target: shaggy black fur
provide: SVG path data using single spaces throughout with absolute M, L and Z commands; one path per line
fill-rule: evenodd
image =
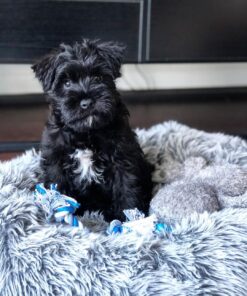
M 44 182 L 47 187 L 51 183 L 57 183 L 60 191 L 77 199 L 82 204 L 77 213 L 81 214 L 86 210 L 101 210 L 107 220 L 117 219 L 124 219 L 122 210 L 137 207 L 147 214 L 152 190 L 150 165 L 145 161 L 143 153 L 137 141 L 135 133 L 130 128 L 128 118 L 128 111 L 122 102 L 115 86 L 115 79 L 120 76 L 120 69 L 123 53 L 123 47 L 113 42 L 105 42 L 84 40 L 80 43 L 76 43 L 72 46 L 62 44 L 59 48 L 35 64 L 32 68 L 41 83 L 50 103 L 50 114 L 43 134 L 42 145 L 42 166 L 44 173 Z

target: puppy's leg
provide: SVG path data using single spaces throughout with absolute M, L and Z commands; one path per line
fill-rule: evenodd
M 58 190 L 62 193 L 66 193 L 67 185 L 67 181 L 64 175 L 63 176 L 63 172 L 61 169 L 58 165 L 54 165 L 52 166 L 48 166 L 45 168 L 44 169 L 44 175 L 43 180 L 45 187 L 49 188 L 50 184 L 57 184 L 57 186 Z
M 43 153 L 42 158 L 41 165 L 43 178 L 43 182 L 45 186 L 45 187 L 49 188 L 50 184 L 57 184 L 57 187 L 60 192 L 64 194 L 68 194 L 68 187 L 69 189 L 68 179 L 64 171 L 63 166 L 63 159 L 58 159 L 58 155 L 54 155 L 54 153 L 47 153 L 47 150 L 45 156 Z
M 110 208 L 105 212 L 105 216 L 106 220 L 118 219 L 124 221 L 126 216 L 123 214 L 123 210 L 137 208 L 142 211 L 147 215 L 149 207 L 149 202 L 145 202 L 147 201 L 146 195 L 147 193 L 143 191 L 143 187 L 141 184 L 141 180 L 134 174 L 123 169 L 116 169 L 114 173 L 114 177 L 112 185 L 112 204 Z

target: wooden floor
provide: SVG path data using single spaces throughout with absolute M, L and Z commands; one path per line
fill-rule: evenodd
M 129 104 L 128 106 L 131 115 L 130 122 L 132 127 L 147 128 L 154 124 L 169 120 L 175 120 L 193 127 L 211 132 L 220 132 L 232 134 L 247 134 L 247 102 L 206 103 L 177 103 Z M 48 112 L 47 105 L 41 104 L 36 106 L 16 107 L 2 107 L 0 110 L 0 143 L 6 141 L 39 141 L 41 136 L 42 130 L 46 120 Z M 0 160 L 11 159 L 16 153 L 0 153 Z

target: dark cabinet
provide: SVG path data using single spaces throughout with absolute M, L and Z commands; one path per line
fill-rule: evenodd
M 156 62 L 180 62 L 239 61 L 247 60 L 247 0 L 163 0 L 152 0 L 150 35 L 150 40 L 149 61 Z
M 70 43 L 78 41 L 82 38 L 99 38 L 105 40 L 116 40 L 128 45 L 127 54 L 127 60 L 134 62 L 142 59 L 142 33 L 141 29 L 143 24 L 143 1 L 66 1 L 49 0 L 45 1 L 41 0 L 4 0 L 0 5 L 0 62 L 29 62 L 46 53 L 50 49 L 58 46 L 61 42 Z
M 115 0 L 1 0 L 0 7 L 0 62 L 31 62 L 62 42 L 71 43 L 84 37 L 91 38 L 99 38 L 105 40 L 117 40 L 127 45 L 126 62 L 176 62 L 243 61 L 247 59 L 247 0 L 241 0 L 125 0 L 121 1 Z

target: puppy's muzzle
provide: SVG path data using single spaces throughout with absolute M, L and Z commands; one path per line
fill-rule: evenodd
M 92 104 L 92 100 L 90 99 L 83 99 L 82 101 L 81 99 L 80 106 L 82 109 L 86 109 Z

